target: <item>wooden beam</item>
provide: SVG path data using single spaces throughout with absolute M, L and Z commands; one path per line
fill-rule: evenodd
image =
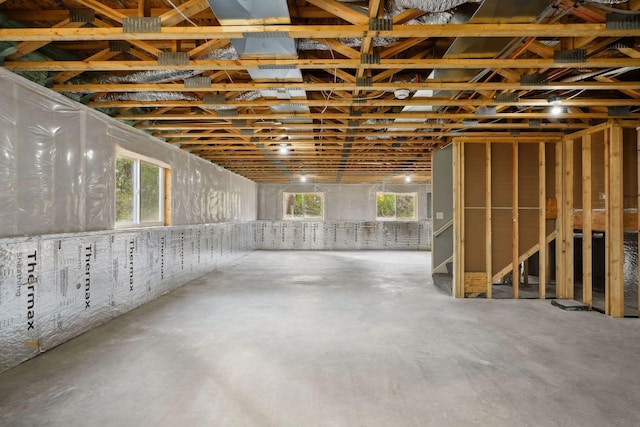
M 404 24 L 409 21 L 416 19 L 426 14 L 428 12 L 418 9 L 406 9 L 393 17 L 393 25 L 399 25 Z
M 539 188 L 538 201 L 538 206 L 539 210 L 538 221 L 539 230 L 538 237 L 539 252 L 538 257 L 539 273 L 538 271 L 539 283 L 539 299 L 546 299 L 546 287 L 547 271 L 548 267 L 547 262 L 546 223 L 546 145 L 543 141 L 538 144 L 538 184 Z
M 591 223 L 592 219 L 592 152 L 591 135 L 586 135 L 582 137 L 582 209 L 583 215 L 582 238 L 583 263 L 582 278 L 583 293 L 582 298 L 582 302 L 590 307 L 593 307 L 592 288 L 593 273 L 592 244 L 592 227 Z
M 640 37 L 640 29 L 607 29 L 606 24 L 519 24 L 487 23 L 485 24 L 438 24 L 417 26 L 409 25 L 394 26 L 393 30 L 385 31 L 371 31 L 367 25 L 333 25 L 317 26 L 295 25 L 246 25 L 183 27 L 163 27 L 160 33 L 123 33 L 121 28 L 93 28 L 71 29 L 33 28 L 0 28 L 0 41 L 50 41 L 105 40 L 151 40 L 243 38 L 245 33 L 281 33 L 293 38 L 315 38 L 372 37 L 422 38 L 479 37 L 578 37 L 585 36 L 608 37 Z M 127 16 L 94 0 L 76 0 L 82 4 L 120 23 Z
M 333 39 L 324 39 L 318 41 L 328 46 L 333 51 L 340 53 L 346 57 L 359 60 L 360 56 L 360 52 L 359 51 L 347 46 L 341 42 L 337 40 Z
M 492 297 L 492 286 L 493 282 L 492 277 L 492 177 L 491 179 L 492 170 L 491 143 L 487 142 L 485 148 L 485 158 L 486 180 L 485 203 L 485 260 L 486 282 L 486 298 L 491 299 Z
M 410 38 L 390 45 L 384 48 L 380 54 L 380 58 L 383 59 L 390 58 L 404 51 L 421 43 L 428 38 Z
M 126 16 L 126 15 L 119 11 L 108 6 L 103 4 L 96 0 L 76 0 L 76 2 L 81 4 L 89 8 L 94 10 L 98 14 L 104 16 L 117 22 L 121 24 Z M 96 30 L 94 27 L 90 30 Z M 122 29 L 119 30 L 122 31 Z
M 190 0 L 177 7 L 177 9 L 173 9 L 160 16 L 160 19 L 163 27 L 170 27 L 176 25 L 201 12 L 209 8 L 210 6 L 207 0 Z
M 502 71 L 508 68 L 526 68 L 530 69 L 553 68 L 560 68 L 567 69 L 579 67 L 602 68 L 615 68 L 638 67 L 638 59 L 630 58 L 600 58 L 590 59 L 585 62 L 567 63 L 556 63 L 552 60 L 538 59 L 506 59 L 502 60 L 490 59 L 431 59 L 417 59 L 409 61 L 405 59 L 381 59 L 379 64 L 367 64 L 368 69 L 376 70 L 454 69 L 498 68 Z M 282 59 L 254 58 L 252 59 L 224 60 L 191 60 L 187 65 L 172 65 L 171 68 L 177 70 L 202 70 L 223 69 L 228 71 L 241 70 L 263 66 L 294 66 L 301 69 L 323 69 L 327 71 L 338 69 L 357 69 L 361 65 L 359 60 L 346 58 L 326 59 Z M 95 61 L 91 62 L 79 61 L 7 61 L 3 67 L 15 71 L 127 71 L 160 70 L 166 69 L 166 65 L 161 65 L 154 61 Z M 147 44 L 154 53 L 160 51 L 151 45 Z M 130 38 L 132 45 L 143 43 Z M 92 28 L 98 30 L 102 28 Z
M 519 299 L 519 287 L 520 283 L 519 270 L 519 240 L 519 170 L 518 143 L 513 141 L 512 146 L 512 263 L 513 267 L 512 274 L 512 283 L 513 299 Z
M 453 290 L 455 298 L 464 298 L 464 272 L 464 243 L 465 245 L 464 231 L 464 144 L 454 140 L 453 152 L 454 164 L 453 163 L 454 177 L 454 183 L 453 187 L 454 197 L 454 267 Z
M 562 235 L 564 235 L 564 231 L 565 225 L 560 212 L 556 221 L 556 236 L 555 243 L 556 267 L 555 276 L 556 298 L 563 298 L 564 280 L 564 272 L 566 267 L 564 263 Z M 564 151 L 562 143 L 557 143 L 555 147 L 555 185 L 557 206 L 563 206 L 564 194 L 563 187 L 564 183 L 563 162 L 563 155 Z
M 26 42 L 17 43 L 16 48 L 17 52 L 6 57 L 9 60 L 13 61 L 17 60 L 30 53 L 35 51 L 50 43 L 45 41 L 31 42 Z M 83 22 L 71 22 L 68 18 L 54 25 L 52 28 L 80 28 L 86 24 Z
M 192 92 L 193 88 L 185 88 L 183 84 L 171 83 L 89 83 L 85 84 L 73 84 L 61 86 L 54 85 L 52 90 L 75 92 L 143 92 L 147 91 L 164 92 Z M 449 90 L 453 91 L 480 90 L 495 91 L 499 90 L 538 89 L 540 87 L 522 85 L 518 83 L 502 82 L 456 82 L 426 81 L 409 85 L 414 90 Z M 549 83 L 544 90 L 605 90 L 640 90 L 640 81 L 624 82 L 610 79 L 601 82 Z M 328 81 L 326 82 L 300 83 L 279 83 L 277 87 L 301 89 L 307 92 L 338 90 L 350 90 L 354 88 L 354 83 L 336 83 Z M 213 84 L 208 88 L 198 88 L 199 92 L 267 90 L 274 87 L 273 83 L 238 82 Z M 390 91 L 406 88 L 409 84 L 402 82 L 379 82 L 370 87 L 358 87 L 363 90 L 371 92 Z M 189 52 L 190 56 L 194 56 L 197 49 L 202 50 L 209 50 L 206 43 Z M 209 44 L 210 48 L 215 49 L 226 46 L 227 40 L 224 45 Z
M 330 13 L 336 17 L 344 20 L 352 24 L 368 24 L 368 17 L 345 4 L 334 0 L 306 0 L 307 2 L 316 6 L 317 7 Z
M 138 0 L 138 16 L 141 17 L 151 17 L 151 1 L 149 0 Z
M 574 299 L 574 273 L 573 269 L 574 249 L 573 216 L 574 204 L 573 189 L 574 169 L 573 154 L 574 140 L 570 138 L 566 138 L 562 143 L 564 152 L 563 157 L 563 198 L 562 207 L 559 216 L 564 224 L 561 238 L 562 242 L 562 259 L 564 266 L 564 274 L 561 298 Z
M 609 293 L 607 298 L 609 313 L 612 317 L 624 317 L 624 238 L 623 215 L 623 163 L 622 159 L 623 147 L 623 135 L 622 128 L 614 124 L 611 128 L 608 155 L 609 159 L 608 170 L 608 193 L 606 197 L 608 220 L 608 229 L 606 234 L 608 253 L 608 271 Z
M 475 114 L 463 113 L 421 113 L 401 112 L 399 113 L 365 113 L 356 119 L 361 122 L 373 119 L 448 119 L 459 120 L 476 118 Z M 195 114 L 190 112 L 160 115 L 154 114 L 130 114 L 116 116 L 123 120 L 129 120 L 190 121 L 198 122 L 209 121 L 218 117 L 214 115 Z M 235 118 L 239 119 L 264 120 L 278 120 L 292 115 L 291 113 L 283 112 L 274 113 L 270 112 L 262 113 L 241 113 Z M 549 113 L 502 113 L 495 116 L 491 120 L 504 119 L 550 119 L 554 117 Z M 608 119 L 607 113 L 597 114 L 577 113 L 565 115 L 565 119 L 580 119 L 585 118 Z M 332 113 L 323 113 L 323 119 L 351 120 L 355 118 L 347 113 Z M 510 142 L 517 140 L 524 142 L 538 142 L 524 135 L 517 137 L 496 138 L 495 142 Z M 295 117 L 302 117 L 317 118 L 317 113 L 313 112 L 305 113 L 295 113 Z M 548 142 L 557 141 L 557 135 L 549 136 Z M 467 142 L 474 142 L 471 137 L 467 137 Z M 640 120 L 640 114 L 631 116 Z M 408 127 L 406 122 L 403 126 L 394 127 Z M 558 124 L 558 128 L 562 128 L 562 124 Z M 464 128 L 469 126 L 460 126 Z
M 430 106 L 483 106 L 506 105 L 521 107 L 546 107 L 548 103 L 546 99 L 529 99 L 507 104 L 496 104 L 495 100 L 490 98 L 478 99 L 455 99 L 434 97 L 427 100 Z M 98 101 L 89 106 L 94 107 L 153 107 L 168 106 L 175 107 L 198 106 L 207 106 L 203 101 L 170 100 L 166 101 L 132 101 L 128 100 L 116 101 Z M 349 95 L 335 99 L 294 99 L 293 102 L 311 107 L 352 107 L 354 102 Z M 564 105 L 577 104 L 582 106 L 597 107 L 606 107 L 614 103 L 620 106 L 638 106 L 638 100 L 632 99 L 621 100 L 615 99 L 575 99 L 564 103 Z M 425 104 L 425 98 L 415 98 L 401 100 L 393 98 L 366 99 L 366 107 L 390 106 L 401 107 L 414 105 L 421 106 Z M 279 106 L 286 102 L 271 98 L 258 98 L 251 100 L 241 100 L 227 99 L 226 106 L 235 106 L 248 108 L 260 106 L 266 107 Z M 149 56 L 142 52 L 140 54 Z
M 91 56 L 88 60 L 108 60 L 117 56 L 121 53 L 119 52 L 112 52 L 107 48 Z M 72 72 L 60 72 L 55 76 L 54 81 L 57 85 L 65 82 L 81 74 L 81 71 L 74 71 Z

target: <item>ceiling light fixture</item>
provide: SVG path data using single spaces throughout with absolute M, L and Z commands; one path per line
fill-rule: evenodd
M 560 96 L 556 95 L 551 95 L 548 99 L 549 104 L 553 105 L 550 111 L 552 115 L 557 115 L 561 114 L 564 110 L 561 106 L 562 102 L 562 98 Z
M 301 183 L 302 182 L 306 182 L 307 180 L 307 179 L 306 175 L 302 174 L 300 178 Z
M 289 150 L 287 146 L 287 144 L 281 143 L 280 146 L 279 150 L 278 150 L 281 155 L 285 155 L 287 154 Z
M 406 174 L 404 179 L 405 183 L 410 183 L 411 181 L 411 176 L 408 174 Z

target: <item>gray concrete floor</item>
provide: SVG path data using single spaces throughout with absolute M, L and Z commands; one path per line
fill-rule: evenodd
M 566 312 L 538 300 L 456 300 L 438 291 L 430 281 L 428 252 L 254 252 L 230 267 L 201 278 L 153 302 L 0 375 L 0 426 L 472 426 L 640 426 L 640 325 L 638 319 L 612 319 L 594 312 Z

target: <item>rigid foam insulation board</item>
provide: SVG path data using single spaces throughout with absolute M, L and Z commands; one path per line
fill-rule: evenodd
M 0 247 L 0 371 L 5 370 L 77 336 L 113 318 L 148 302 L 197 277 L 229 263 L 253 249 L 253 222 L 243 222 L 174 227 L 159 227 L 131 230 L 59 235 L 29 238 L 1 239 Z
M 353 222 L 331 221 L 256 221 L 253 236 L 256 249 L 277 250 L 290 250 L 294 249 L 313 250 L 356 250 L 361 249 L 384 250 L 427 250 L 431 248 L 431 221 L 397 222 Z

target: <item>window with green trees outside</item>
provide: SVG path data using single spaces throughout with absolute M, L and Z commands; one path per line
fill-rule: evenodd
M 322 193 L 284 193 L 284 219 L 323 219 L 324 208 L 323 204 L 324 194 Z
M 377 220 L 394 220 L 403 221 L 416 219 L 416 193 L 396 193 L 378 192 L 376 197 L 377 209 Z
M 116 160 L 116 171 L 115 175 L 116 185 L 115 197 L 116 213 L 116 226 L 155 225 L 162 225 L 164 221 L 164 168 L 141 160 L 122 156 L 118 156 Z

